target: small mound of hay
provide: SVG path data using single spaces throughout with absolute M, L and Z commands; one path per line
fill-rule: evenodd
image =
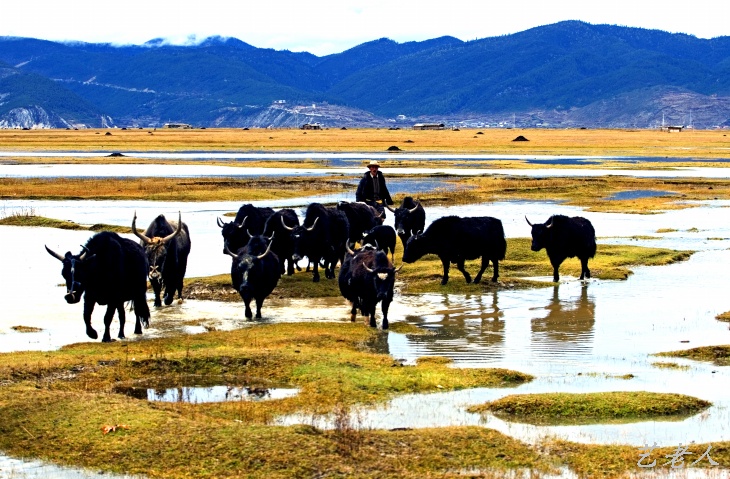
M 521 135 L 512 140 L 513 142 L 516 141 L 529 141 L 528 139 Z
M 403 151 L 400 148 L 394 145 L 388 148 L 387 151 Z
M 341 129 L 342 130 L 347 130 L 347 128 L 343 126 Z
M 111 136 L 112 135 L 111 132 L 107 132 L 106 131 L 105 136 Z
M 414 141 L 412 140 L 406 140 L 405 143 L 414 143 Z
M 110 154 L 109 153 L 108 157 L 124 157 L 125 155 L 119 152 L 114 152 Z
M 479 135 L 483 135 L 484 133 L 480 131 L 475 134 Z

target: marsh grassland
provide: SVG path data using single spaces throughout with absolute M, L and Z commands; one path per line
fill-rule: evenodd
M 535 379 L 524 372 L 494 368 L 456 368 L 444 357 L 422 358 L 407 367 L 377 347 L 389 334 L 354 323 L 272 323 L 230 331 L 132 340 L 107 344 L 79 342 L 56 351 L 0 353 L 0 450 L 10 455 L 45 459 L 60 464 L 159 478 L 294 477 L 414 478 L 435 477 L 512 477 L 523 472 L 533 477 L 567 468 L 582 478 L 610 478 L 638 472 L 636 446 L 588 445 L 546 438 L 533 446 L 488 428 L 459 426 L 427 429 L 372 430 L 359 427 L 358 407 L 383 404 L 398 395 L 476 388 L 512 388 Z M 688 131 L 677 134 L 626 130 L 479 130 L 443 131 L 381 130 L 110 130 L 0 131 L 0 149 L 7 151 L 98 151 L 98 158 L 3 157 L 2 163 L 145 163 L 149 160 L 105 156 L 112 152 L 155 151 L 319 152 L 383 152 L 394 144 L 405 152 L 652 157 L 663 161 L 627 163 L 612 160 L 569 167 L 666 169 L 681 166 L 729 167 L 730 141 L 723 131 Z M 693 206 L 685 200 L 730 199 L 730 181 L 718 179 L 647 179 L 624 176 L 560 178 L 532 178 L 512 174 L 478 177 L 422 176 L 444 182 L 444 188 L 415 194 L 427 207 L 450 204 L 476 204 L 515 199 L 564 202 L 591 211 L 649 214 Z M 352 190 L 353 175 L 324 175 L 313 178 L 262 176 L 255 180 L 230 178 L 40 179 L 0 179 L 0 199 L 83 199 L 185 201 L 248 201 L 283 199 Z M 596 394 L 552 394 L 514 395 L 472 409 L 476 412 L 497 409 L 531 423 L 600 423 L 672 416 L 704 410 L 708 402 L 674 394 L 612 392 Z M 544 254 L 531 252 L 528 238 L 510 238 L 498 283 L 467 284 L 453 267 L 447 287 L 439 286 L 443 266 L 435 256 L 427 256 L 398 273 L 399 294 L 488 292 L 546 286 L 534 279 L 553 273 Z M 204 378 L 226 385 L 297 388 L 296 396 L 266 401 L 235 400 L 207 403 L 149 401 L 119 393 L 123 388 L 151 384 L 180 386 L 191 378 Z M 594 279 L 625 280 L 637 265 L 659 266 L 687 260 L 694 252 L 600 243 L 597 256 L 590 264 Z M 337 297 L 341 295 L 335 281 L 311 282 L 311 275 L 303 272 L 282 279 L 273 295 L 283 298 Z M 186 279 L 187 298 L 221 301 L 241 301 L 230 285 L 230 274 Z M 43 217 L 30 210 L 1 217 L 0 225 L 78 229 L 113 229 L 112 225 L 84 225 Z M 662 353 L 727 366 L 728 345 Z M 326 168 L 326 162 L 305 159 L 293 161 L 204 163 L 248 166 Z M 517 159 L 473 162 L 473 166 L 496 168 L 550 168 Z M 730 465 L 730 442 L 712 443 L 712 458 L 726 468 Z M 657 195 L 627 200 L 610 199 L 613 194 L 635 190 L 655 191 Z M 424 167 L 423 161 L 397 158 L 382 160 L 383 166 Z M 312 419 L 293 426 L 277 426 L 277 418 L 293 413 Z M 425 334 L 415 326 L 395 322 L 391 330 L 408 335 Z M 561 266 L 561 275 L 579 275 L 579 261 L 571 258 Z M 333 429 L 314 428 L 316 418 L 333 417 Z M 667 446 L 653 452 L 658 458 L 675 452 Z M 403 247 L 398 240 L 394 263 L 399 266 Z M 511 142 L 518 134 L 529 138 L 529 142 Z M 452 162 L 440 160 L 429 165 L 454 166 Z M 466 269 L 473 273 L 478 263 L 467 262 Z

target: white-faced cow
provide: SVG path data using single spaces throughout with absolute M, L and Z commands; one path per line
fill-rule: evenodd
M 412 197 L 408 196 L 403 199 L 400 207 L 395 209 L 386 205 L 390 211 L 394 212 L 395 220 L 395 228 L 396 232 L 400 238 L 404 247 L 410 237 L 418 232 L 423 231 L 425 227 L 425 211 L 419 200 L 415 201 Z
M 191 248 L 191 241 L 188 226 L 182 222 L 180 212 L 177 221 L 167 221 L 164 215 L 157 216 L 150 224 L 143 235 L 136 229 L 136 211 L 132 223 L 132 231 L 141 241 L 146 253 L 149 265 L 149 277 L 154 293 L 154 305 L 159 308 L 162 304 L 161 293 L 164 286 L 164 305 L 170 305 L 173 301 L 176 291 L 180 302 L 182 300 L 183 281 L 185 276 L 188 258 Z
M 352 303 L 351 320 L 355 321 L 358 308 L 363 316 L 369 316 L 369 326 L 377 327 L 375 316 L 377 303 L 380 302 L 383 316 L 382 326 L 384 330 L 389 328 L 388 315 L 389 306 L 393 299 L 395 276 L 398 270 L 392 264 L 384 252 L 367 247 L 353 251 L 348 248 L 348 253 L 343 262 L 338 279 L 340 290 L 344 297 Z
M 232 257 L 231 278 L 233 286 L 239 293 L 245 305 L 245 317 L 251 319 L 253 314 L 249 303 L 254 299 L 256 306 L 256 318 L 261 319 L 261 308 L 265 298 L 269 296 L 276 286 L 281 276 L 279 260 L 272 248 L 272 238 L 267 238 L 261 235 L 255 235 L 250 240 L 248 244 L 234 253 L 226 248 L 226 253 Z
M 553 282 L 559 282 L 559 267 L 566 258 L 578 257 L 581 263 L 581 271 L 580 280 L 590 278 L 591 274 L 588 265 L 589 258 L 593 258 L 596 253 L 595 231 L 590 221 L 582 217 L 569 217 L 562 215 L 553 215 L 545 224 L 533 224 L 525 217 L 526 221 L 531 227 L 532 240 L 531 249 L 536 252 L 545 248 L 553 269 Z
M 236 251 L 247 244 L 252 235 L 259 235 L 263 233 L 266 221 L 274 212 L 273 208 L 264 207 L 257 207 L 251 204 L 244 204 L 239 209 L 236 216 L 232 222 L 225 223 L 219 218 L 217 218 L 217 223 L 220 228 L 224 241 L 224 255 L 226 245 L 230 251 Z
M 317 282 L 321 279 L 318 270 L 320 259 L 324 260 L 325 277 L 331 279 L 335 277 L 334 270 L 338 262 L 344 258 L 345 248 L 349 232 L 349 223 L 344 213 L 334 208 L 328 208 L 319 203 L 313 203 L 308 206 L 303 224 L 295 227 L 286 224 L 282 217 L 282 223 L 290 232 L 294 245 L 293 259 L 296 263 L 306 255 L 313 266 L 313 282 Z
M 498 261 L 505 259 L 506 249 L 506 242 L 502 222 L 498 219 L 490 217 L 469 217 L 447 216 L 435 220 L 424 232 L 413 235 L 406 244 L 402 260 L 407 263 L 413 263 L 427 254 L 436 254 L 441 260 L 443 267 L 443 278 L 441 284 L 445 285 L 448 281 L 450 263 L 454 263 L 458 270 L 462 272 L 467 283 L 471 282 L 471 276 L 464 268 L 465 260 L 481 258 L 481 267 L 473 282 L 479 283 L 483 274 L 491 260 L 494 271 L 492 281 L 496 282 L 499 275 Z
M 69 251 L 63 256 L 46 247 L 47 252 L 63 264 L 62 275 L 65 279 L 67 290 L 65 300 L 70 304 L 76 304 L 84 296 L 83 318 L 86 325 L 86 335 L 94 340 L 98 338 L 97 332 L 91 325 L 91 317 L 95 304 L 106 305 L 107 309 L 104 318 L 105 331 L 102 338 L 102 342 L 111 342 L 110 327 L 115 310 L 118 314 L 120 325 L 118 337 L 124 338 L 125 313 L 124 303 L 131 300 L 136 318 L 134 334 L 142 334 L 142 325 L 148 328 L 150 313 L 146 300 L 148 264 L 143 248 L 132 240 L 124 238 L 112 232 L 100 232 L 89 239 L 79 255 L 72 255 Z

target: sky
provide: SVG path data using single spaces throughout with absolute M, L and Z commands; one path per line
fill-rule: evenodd
M 583 0 L 310 0 L 165 0 L 124 0 L 113 2 L 93 0 L 5 0 L 0 11 L 0 36 L 30 37 L 58 41 L 80 41 L 97 43 L 140 44 L 155 38 L 164 38 L 175 44 L 194 42 L 215 35 L 237 38 L 256 47 L 309 52 L 319 56 L 341 52 L 365 42 L 386 37 L 398 42 L 419 41 L 449 35 L 465 41 L 514 33 L 565 20 L 580 20 L 594 24 L 608 24 L 655 29 L 707 38 L 730 35 L 730 0 L 617 0 L 605 1 Z

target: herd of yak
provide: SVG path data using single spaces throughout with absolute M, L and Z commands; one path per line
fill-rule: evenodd
M 387 207 L 395 215 L 395 228 L 383 224 L 385 214 L 364 203 L 343 201 L 331 208 L 315 202 L 308 206 L 302 224 L 293 209 L 277 210 L 245 204 L 240 208 L 234 220 L 227 223 L 217 219 L 223 238 L 223 253 L 232 257 L 231 282 L 245 303 L 245 316 L 252 319 L 251 300 L 256 302 L 256 318 L 260 318 L 263 300 L 271 294 L 283 274 L 292 275 L 300 260 L 307 256 L 316 283 L 320 280 L 319 267 L 323 267 L 326 279 L 335 279 L 335 267 L 340 264 L 338 282 L 341 294 L 352 303 L 351 318 L 355 322 L 358 309 L 363 316 L 369 316 L 370 326 L 376 327 L 375 314 L 377 303 L 382 304 L 382 329 L 388 329 L 388 310 L 393 297 L 396 269 L 392 263 L 397 235 L 404 245 L 403 263 L 413 263 L 428 253 L 438 255 L 443 265 L 442 285 L 448 282 L 450 264 L 455 264 L 468 284 L 473 280 L 464 267 L 465 260 L 481 258 L 481 267 L 472 282 L 479 283 L 491 260 L 493 267 L 492 281 L 498 281 L 499 261 L 505 259 L 506 243 L 502 222 L 497 218 L 447 216 L 436 219 L 425 229 L 426 212 L 419 201 L 407 196 L 398 208 Z M 154 306 L 171 305 L 176 293 L 180 300 L 191 242 L 189 230 L 179 214 L 177 221 L 168 221 L 162 214 L 153 220 L 143 234 L 136 229 L 136 212 L 132 222 L 132 231 L 140 239 L 139 243 L 112 232 L 100 232 L 91 237 L 77 255 L 68 252 L 63 256 L 46 247 L 49 254 L 62 262 L 67 291 L 65 298 L 68 303 L 77 303 L 84 296 L 83 314 L 87 335 L 95 340 L 99 336 L 91 324 L 91 317 L 95 304 L 106 305 L 104 342 L 112 341 L 109 328 L 116 310 L 120 324 L 118 338 L 124 338 L 125 302 L 131 301 L 136 319 L 134 334 L 140 334 L 149 324 L 150 313 L 146 298 L 148 277 L 154 290 Z M 578 257 L 581 262 L 581 280 L 590 277 L 588 262 L 596 253 L 595 231 L 586 218 L 554 215 L 545 224 L 532 224 L 532 251 L 545 248 L 553 268 L 553 279 L 557 283 L 559 266 L 567 257 Z

